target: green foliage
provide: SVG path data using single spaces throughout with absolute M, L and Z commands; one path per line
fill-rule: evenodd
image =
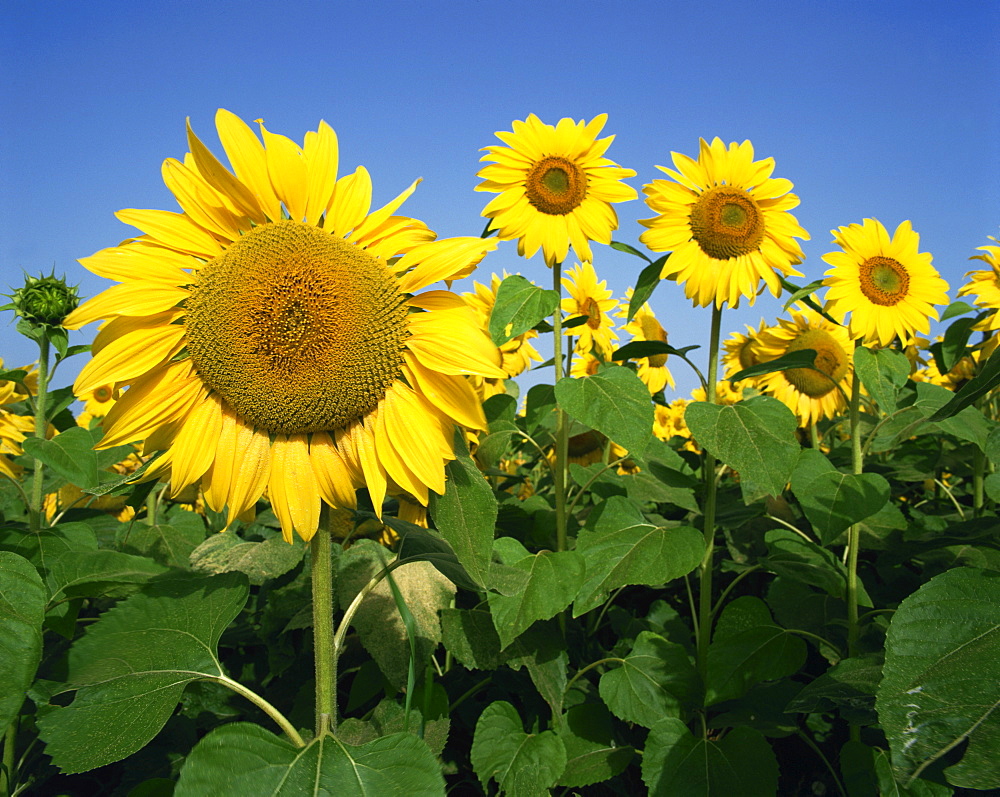
M 889 349 L 880 349 L 872 350 L 862 346 L 855 349 L 853 357 L 854 366 L 861 382 L 883 412 L 891 412 L 895 410 L 898 393 L 904 386 L 910 374 L 910 363 L 903 353 Z
M 548 795 L 550 787 L 555 786 L 566 765 L 566 751 L 562 739 L 552 731 L 530 734 L 524 732 L 521 719 L 514 707 L 507 702 L 497 701 L 486 708 L 477 720 L 471 754 L 472 765 L 485 789 L 491 780 L 496 780 L 502 793 L 524 797 Z
M 85 491 L 99 488 L 103 482 L 120 479 L 118 475 L 105 470 L 123 459 L 135 449 L 128 445 L 96 451 L 92 447 L 99 442 L 102 436 L 101 429 L 88 430 L 77 426 L 61 433 L 51 440 L 32 437 L 25 440 L 23 446 L 25 453 L 38 459 L 67 482 L 78 486 Z
M 423 741 L 407 733 L 388 735 L 359 746 L 346 744 L 330 734 L 321 736 L 300 749 L 256 725 L 240 723 L 223 726 L 209 734 L 192 750 L 183 768 L 174 793 L 175 797 L 200 797 L 211 794 L 249 794 L 273 797 L 291 797 L 306 794 L 335 794 L 347 797 L 378 797 L 389 794 L 444 794 L 444 782 L 437 761 Z
M 0 727 L 6 727 L 17 716 L 26 692 L 33 682 L 42 653 L 42 628 L 46 598 L 45 588 L 35 568 L 25 559 L 13 553 L 0 550 Z
M 534 285 L 521 275 L 510 275 L 500 283 L 489 323 L 489 332 L 493 342 L 499 346 L 527 331 L 554 312 L 559 304 L 559 293 L 553 290 L 545 290 Z
M 630 369 L 614 366 L 604 366 L 595 375 L 579 378 L 565 378 L 555 385 L 555 394 L 560 406 L 572 417 L 589 427 L 600 432 L 636 456 L 641 455 L 649 438 L 649 430 L 653 422 L 653 412 L 647 388 Z

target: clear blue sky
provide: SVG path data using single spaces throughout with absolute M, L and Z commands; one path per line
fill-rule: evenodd
M 87 273 L 74 260 L 121 241 L 134 232 L 112 216 L 121 207 L 177 209 L 160 178 L 160 162 L 186 153 L 184 119 L 220 155 L 212 117 L 220 106 L 298 140 L 322 118 L 339 132 L 342 172 L 363 163 L 373 175 L 376 203 L 388 200 L 418 176 L 426 179 L 403 209 L 444 235 L 480 234 L 484 223 L 479 214 L 491 195 L 474 192 L 480 148 L 497 142 L 492 134 L 535 112 L 546 122 L 610 114 L 605 132 L 617 134 L 608 156 L 637 172 L 635 188 L 661 175 L 653 166 L 670 164 L 671 149 L 695 156 L 699 137 L 753 141 L 758 157 L 775 156 L 776 176 L 791 179 L 802 202 L 795 214 L 813 238 L 804 244 L 806 280 L 821 277 L 833 227 L 875 216 L 890 229 L 909 218 L 955 295 L 971 256 L 1000 226 L 1000 4 L 990 0 L 851 2 L 544 2 L 210 2 L 39 2 L 5 3 L 0 47 L 0 291 L 20 283 L 21 270 L 66 272 L 90 296 L 112 284 Z M 679 285 L 661 284 L 652 301 L 675 346 L 708 343 L 709 311 L 691 309 Z M 594 266 L 620 297 L 636 278 L 641 262 L 597 245 Z M 477 277 L 507 268 L 547 285 L 551 278 L 540 257 L 524 262 L 511 241 L 486 260 Z M 0 354 L 11 368 L 35 357 L 6 315 L 0 321 Z M 723 317 L 727 332 L 778 314 L 781 304 L 769 298 Z M 652 216 L 642 201 L 617 206 L 622 225 L 615 238 L 637 244 L 637 219 Z M 695 382 L 677 367 L 674 372 L 685 395 Z M 68 365 L 56 381 L 65 385 L 77 369 Z

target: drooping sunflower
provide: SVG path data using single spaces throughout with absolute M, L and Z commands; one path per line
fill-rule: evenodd
M 897 335 L 905 346 L 916 331 L 928 334 L 930 318 L 938 319 L 934 304 L 947 304 L 947 284 L 933 267 L 931 253 L 918 253 L 919 237 L 909 221 L 901 222 L 890 240 L 887 229 L 877 219 L 865 219 L 863 224 L 853 224 L 833 230 L 834 242 L 843 250 L 825 254 L 822 259 L 833 267 L 825 272 L 824 285 L 828 287 L 824 310 L 842 321 L 850 313 L 849 330 L 851 338 L 863 338 L 864 343 L 887 346 Z
M 717 137 L 709 144 L 701 138 L 698 161 L 675 151 L 671 153 L 676 170 L 657 166 L 673 180 L 656 179 L 643 188 L 648 206 L 659 216 L 639 222 L 649 228 L 639 239 L 652 251 L 671 251 L 660 276 L 683 283 L 686 296 L 702 307 L 714 302 L 720 309 L 725 302 L 735 308 L 743 296 L 753 305 L 761 278 L 776 297 L 781 293 L 780 276 L 802 276 L 792 267 L 802 262 L 803 252 L 795 238 L 809 240 L 809 235 L 788 211 L 800 204 L 788 179 L 771 177 L 775 164 L 773 157 L 756 162 L 751 142 L 725 144 Z
M 653 396 L 667 387 L 675 388 L 674 379 L 667 365 L 668 354 L 655 354 L 650 356 L 637 358 L 637 374 Z M 637 311 L 632 320 L 621 328 L 632 336 L 632 341 L 649 341 L 667 343 L 668 337 L 666 331 L 656 318 L 648 303 L 644 303 Z M 633 292 L 633 288 L 628 288 L 621 308 L 617 315 L 623 319 L 627 318 L 629 305 Z
M 560 280 L 569 295 L 561 301 L 561 310 L 569 316 L 584 316 L 587 320 L 578 326 L 564 327 L 563 334 L 577 337 L 575 347 L 578 352 L 589 353 L 595 348 L 603 359 L 609 360 L 614 347 L 612 342 L 618 340 L 613 318 L 618 303 L 613 297 L 613 291 L 607 288 L 605 279 L 599 281 L 591 263 L 585 262 L 563 272 L 566 276 Z
M 971 280 L 960 288 L 958 296 L 972 295 L 976 297 L 974 301 L 977 307 L 994 311 L 977 326 L 978 329 L 991 332 L 1000 329 L 1000 308 L 1000 245 L 984 245 L 976 249 L 986 252 L 981 255 L 975 255 L 970 258 L 983 261 L 990 267 L 986 269 L 968 271 L 965 276 Z M 996 244 L 998 240 L 990 236 Z
M 756 382 L 758 389 L 780 400 L 796 414 L 802 427 L 807 427 L 824 418 L 832 418 L 847 408 L 846 394 L 850 393 L 853 370 L 852 356 L 853 346 L 845 327 L 830 322 L 808 307 L 801 310 L 790 309 L 791 319 L 779 319 L 777 325 L 765 328 L 756 335 L 754 349 L 758 362 L 767 362 L 789 353 L 809 349 L 816 350 L 815 369 L 803 368 L 774 372 L 760 376 Z
M 287 541 L 294 531 L 307 540 L 316 532 L 322 501 L 334 507 L 354 508 L 357 488 L 366 487 L 378 512 L 388 489 L 405 491 L 426 505 L 429 491 L 444 492 L 444 463 L 453 457 L 453 425 L 485 429 L 481 407 L 465 375 L 502 376 L 498 353 L 464 301 L 451 291 L 423 289 L 466 271 L 497 244 L 480 238 L 437 239 L 424 223 L 395 213 L 417 183 L 380 209 L 371 211 L 371 179 L 364 168 L 337 179 L 337 136 L 326 123 L 306 134 L 303 146 L 260 125 L 263 142 L 236 115 L 220 109 L 215 122 L 233 172 L 224 167 L 188 128 L 189 155 L 163 163 L 163 176 L 182 211 L 124 210 L 117 217 L 144 234 L 80 261 L 95 274 L 122 281 L 72 312 L 65 325 L 75 328 L 109 318 L 94 340 L 94 359 L 85 366 L 74 385 L 78 395 L 108 383 L 123 392 L 104 420 L 103 447 L 144 439 L 144 452 L 163 451 L 152 472 L 168 480 L 174 494 L 200 481 L 207 505 L 232 519 L 250 512 L 265 490 Z
M 501 240 L 518 239 L 518 254 L 531 258 L 541 247 L 547 266 L 552 267 L 566 260 L 570 244 L 579 259 L 592 262 L 590 240 L 609 245 L 612 231 L 618 228 L 618 216 L 610 204 L 636 199 L 637 191 L 619 181 L 636 175 L 633 170 L 622 168 L 604 156 L 614 137 L 597 138 L 608 117 L 602 114 L 587 122 L 564 118 L 555 126 L 545 124 L 532 113 L 525 121 L 513 121 L 512 132 L 498 131 L 495 135 L 509 146 L 488 146 L 481 161 L 495 161 L 480 170 L 477 176 L 484 179 L 475 190 L 499 193 L 484 209 L 482 215 L 491 219 L 489 229 L 498 230 Z

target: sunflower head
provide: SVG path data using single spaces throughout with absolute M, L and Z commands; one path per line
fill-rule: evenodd
M 589 353 L 595 349 L 603 359 L 610 359 L 614 341 L 618 339 L 613 319 L 618 303 L 613 297 L 613 291 L 607 288 L 605 280 L 599 280 L 591 263 L 585 262 L 565 271 L 561 283 L 569 295 L 561 303 L 562 312 L 570 316 L 583 316 L 586 320 L 581 325 L 564 328 L 564 334 L 577 337 L 575 347 L 578 352 Z
M 1000 316 L 997 312 L 1000 308 L 1000 245 L 985 245 L 977 248 L 985 254 L 975 255 L 969 259 L 982 260 L 989 268 L 969 271 L 965 276 L 970 280 L 957 291 L 959 296 L 973 295 L 975 304 L 982 309 L 994 311 L 975 327 L 982 331 L 992 332 L 1000 329 Z M 997 239 L 990 237 L 996 244 Z
M 608 244 L 619 222 L 611 204 L 637 198 L 635 190 L 620 181 L 636 175 L 634 171 L 621 168 L 604 156 L 614 136 L 597 139 L 608 115 L 602 114 L 587 122 L 564 118 L 555 126 L 546 124 L 533 114 L 524 121 L 513 121 L 512 132 L 500 131 L 495 134 L 508 146 L 485 146 L 482 161 L 493 161 L 477 174 L 483 180 L 475 190 L 499 193 L 483 210 L 483 215 L 491 219 L 489 230 L 497 230 L 501 240 L 518 240 L 519 255 L 531 257 L 541 248 L 548 267 L 566 260 L 570 244 L 581 260 L 592 261 L 590 241 Z
M 444 491 L 444 463 L 453 457 L 453 427 L 485 429 L 485 418 L 469 377 L 503 378 L 500 358 L 473 311 L 456 293 L 426 287 L 468 274 L 497 243 L 479 238 L 437 239 L 423 222 L 395 213 L 416 186 L 416 182 L 379 210 L 371 208 L 372 183 L 365 169 L 337 178 L 338 144 L 333 130 L 323 122 L 299 144 L 260 125 L 260 139 L 240 118 L 221 110 L 217 116 L 218 133 L 233 170 L 225 168 L 189 129 L 190 154 L 182 161 L 166 160 L 162 172 L 182 211 L 126 210 L 117 215 L 144 234 L 81 261 L 95 273 L 122 281 L 77 309 L 65 322 L 75 327 L 106 318 L 93 344 L 94 357 L 82 370 L 74 386 L 78 396 L 108 388 L 121 394 L 104 419 L 103 447 L 144 439 L 144 451 L 165 451 L 148 474 L 168 480 L 173 495 L 200 483 L 207 505 L 233 519 L 247 516 L 265 492 L 288 540 L 295 531 L 308 540 L 316 531 L 321 502 L 335 508 L 354 508 L 357 488 L 367 487 L 377 513 L 386 494 L 407 493 L 425 507 L 430 491 Z
M 674 379 L 667 365 L 668 355 L 663 353 L 637 359 L 637 374 L 647 387 L 652 396 L 668 387 L 675 388 Z M 655 316 L 648 303 L 644 303 L 637 311 L 632 320 L 621 328 L 631 334 L 633 341 L 645 341 L 667 343 L 668 337 L 666 330 Z M 633 292 L 633 288 L 628 288 L 620 310 L 617 315 L 623 319 L 627 318 L 629 305 Z
M 862 338 L 864 343 L 886 346 L 897 336 L 905 346 L 916 332 L 929 333 L 929 318 L 939 318 L 934 305 L 947 303 L 947 285 L 931 264 L 932 255 L 918 252 L 919 238 L 908 221 L 901 222 L 890 240 L 887 230 L 877 219 L 865 219 L 863 224 L 853 224 L 833 230 L 834 242 L 843 250 L 826 254 L 822 258 L 833 267 L 826 271 L 823 283 L 827 288 L 825 310 L 841 320 L 850 314 L 849 329 L 851 338 Z
M 639 239 L 653 251 L 671 251 L 660 276 L 684 283 L 686 295 L 698 305 L 737 306 L 742 296 L 753 304 L 761 279 L 776 297 L 781 292 L 780 275 L 802 275 L 792 267 L 802 262 L 803 252 L 795 238 L 810 239 L 789 211 L 800 203 L 789 180 L 772 178 L 774 158 L 755 161 L 751 142 L 725 144 L 717 137 L 709 144 L 702 138 L 697 161 L 680 153 L 672 153 L 675 170 L 657 166 L 672 180 L 655 180 L 643 188 L 647 204 L 658 216 L 639 222 L 648 228 Z

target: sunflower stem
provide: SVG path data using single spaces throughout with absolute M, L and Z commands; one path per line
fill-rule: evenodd
M 48 425 L 46 420 L 49 373 L 48 365 L 49 357 L 49 340 L 47 336 L 43 335 L 38 338 L 39 351 L 38 372 L 38 386 L 35 401 L 35 436 L 44 441 Z M 43 490 L 44 466 L 42 462 L 36 458 L 34 464 L 31 499 L 29 506 L 29 528 L 32 533 L 40 530 L 44 499 Z
M 337 723 L 336 689 L 337 677 L 337 654 L 334 636 L 333 617 L 332 540 L 335 528 L 343 522 L 342 514 L 347 514 L 344 510 L 330 509 L 324 506 L 319 527 L 311 542 L 312 590 L 316 703 L 315 710 L 315 728 L 317 737 L 335 731 Z
M 848 656 L 853 658 L 857 653 L 859 633 L 858 612 L 858 580 L 857 569 L 860 544 L 860 525 L 855 523 L 848 529 L 847 584 Z M 853 376 L 850 403 L 850 421 L 852 464 L 853 474 L 860 475 L 863 471 L 863 455 L 861 443 L 860 406 L 860 378 L 856 368 Z M 860 726 L 852 723 L 850 727 L 850 738 L 854 741 L 860 741 Z M 861 345 L 860 339 L 856 344 L 856 348 Z
M 699 607 L 697 649 L 698 666 L 703 683 L 707 683 L 707 654 L 710 641 L 713 611 L 712 600 L 712 591 L 717 485 L 715 476 L 716 458 L 709 452 L 705 450 L 703 470 L 706 492 L 703 520 L 705 550 L 699 572 Z M 708 376 L 706 388 L 707 402 L 717 403 L 717 382 L 722 308 L 716 304 L 713 308 L 710 337 Z
M 568 426 L 564 410 L 557 403 L 556 408 L 556 454 L 553 475 L 555 495 L 556 529 L 556 542 L 557 552 L 565 551 L 567 543 L 566 536 L 567 521 L 566 514 L 566 472 L 568 449 Z M 560 294 L 560 298 L 553 316 L 553 344 L 555 379 L 556 385 L 564 376 L 564 365 L 562 352 L 561 295 L 562 297 L 561 264 L 553 264 L 553 289 Z
M 15 780 L 15 745 L 18 728 L 18 718 L 16 714 L 4 733 L 3 744 L 2 769 L 0 769 L 0 796 L 7 797 L 12 793 Z

